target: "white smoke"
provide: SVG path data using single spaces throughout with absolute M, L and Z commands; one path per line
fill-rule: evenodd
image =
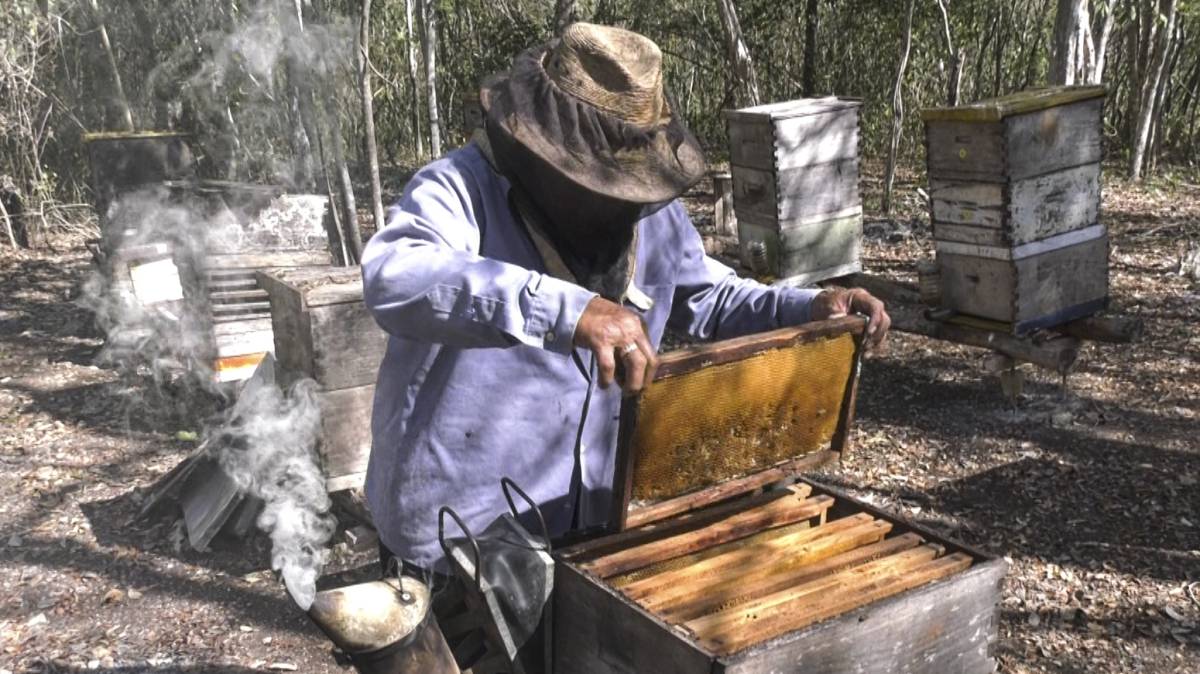
M 149 386 L 126 389 L 128 412 L 144 410 L 161 413 L 175 402 L 189 403 L 195 394 L 222 395 L 212 385 L 212 327 L 202 295 L 192 291 L 199 283 L 196 265 L 204 253 L 204 217 L 185 205 L 172 203 L 165 187 L 148 187 L 122 195 L 110 205 L 106 218 L 107 255 L 103 268 L 93 270 L 84 283 L 78 303 L 92 312 L 97 326 L 107 337 L 97 357 L 98 363 L 116 367 L 124 376 L 149 378 Z
M 243 492 L 254 495 L 265 503 L 256 523 L 272 540 L 272 568 L 281 574 L 294 601 L 305 611 L 311 606 L 316 592 L 315 584 L 329 553 L 325 546 L 335 530 L 336 522 L 328 513 L 330 506 L 316 452 L 320 418 L 315 381 L 302 380 L 291 387 L 286 394 L 272 384 L 247 385 L 219 427 L 212 431 L 213 446 L 219 447 L 218 461 Z
M 208 32 L 199 37 L 200 49 L 183 44 L 150 75 L 144 91 L 168 110 L 187 111 L 197 135 L 192 141 L 209 168 L 224 178 L 264 178 L 293 188 L 310 182 L 312 169 L 300 170 L 295 151 L 299 132 L 297 87 L 307 88 L 316 105 L 330 105 L 338 87 L 352 86 L 345 74 L 352 60 L 353 26 L 340 17 L 324 25 L 299 22 L 291 2 L 264 1 L 250 8 L 230 30 Z M 201 272 L 208 253 L 240 248 L 234 239 L 248 233 L 238 226 L 253 222 L 256 214 L 236 211 L 215 213 L 199 202 L 180 202 L 160 186 L 121 196 L 107 214 L 116 234 L 107 247 L 118 257 L 159 263 L 152 271 L 168 273 L 167 260 L 176 267 L 180 292 L 153 296 L 163 277 L 154 277 L 140 294 L 127 283 L 111 283 L 109 273 L 98 273 L 86 283 L 82 303 L 95 313 L 98 325 L 108 336 L 101 359 L 126 371 L 152 375 L 150 390 L 159 399 L 177 402 L 196 393 L 221 400 L 227 390 L 215 383 L 212 327 Z M 249 386 L 238 394 L 235 403 L 206 426 L 203 435 L 219 463 L 244 492 L 265 502 L 257 524 L 272 540 L 272 568 L 281 573 L 295 602 L 308 610 L 335 525 L 315 447 L 320 418 L 313 381 L 301 381 L 284 393 L 272 384 Z M 131 410 L 154 414 L 144 399 L 131 402 Z M 163 249 L 162 260 L 144 257 Z M 184 386 L 163 386 L 183 380 Z

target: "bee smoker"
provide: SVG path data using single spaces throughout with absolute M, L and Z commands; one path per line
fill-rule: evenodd
M 459 674 L 459 670 L 433 615 L 429 587 L 421 581 L 407 576 L 399 575 L 382 580 L 362 583 L 319 592 L 308 612 L 309 617 L 349 658 L 356 671 L 362 674 Z

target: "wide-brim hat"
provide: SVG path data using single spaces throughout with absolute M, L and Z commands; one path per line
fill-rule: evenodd
M 644 204 L 664 202 L 679 196 L 705 174 L 706 166 L 702 148 L 669 104 L 662 82 L 662 58 L 660 49 L 649 38 L 618 28 L 576 22 L 568 27 L 560 38 L 518 54 L 510 70 L 490 78 L 481 87 L 480 98 L 490 133 L 499 132 L 588 191 L 620 200 Z

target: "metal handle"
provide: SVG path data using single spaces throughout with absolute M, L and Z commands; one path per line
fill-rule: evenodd
M 515 490 L 529 505 L 531 510 L 535 514 L 541 529 L 547 554 L 551 553 L 550 537 L 548 533 L 548 528 L 539 507 L 514 481 L 507 477 L 501 477 L 501 484 L 504 495 L 514 518 L 520 517 L 509 489 Z
M 458 514 L 448 506 L 444 506 L 439 510 L 438 521 L 438 534 L 439 542 L 446 556 L 452 560 L 453 556 L 445 538 L 445 515 L 449 514 L 464 534 L 472 547 L 474 560 L 474 583 L 477 589 L 481 589 L 480 570 L 480 551 L 476 539 Z

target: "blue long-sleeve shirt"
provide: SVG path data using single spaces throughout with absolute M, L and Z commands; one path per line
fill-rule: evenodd
M 372 420 L 373 444 L 366 481 L 367 499 L 384 545 L 401 557 L 424 567 L 440 566 L 442 554 L 437 541 L 437 511 L 443 504 L 453 507 L 476 534 L 507 508 L 498 479 L 511 476 L 539 504 L 553 536 L 568 531 L 578 502 L 578 525 L 601 525 L 609 513 L 621 392 L 616 386 L 600 390 L 590 350 L 573 347 L 574 327 L 594 293 L 550 274 L 529 232 L 510 207 L 509 186 L 472 143 L 423 168 L 409 183 L 400 201 L 389 210 L 387 224 L 366 245 L 362 265 L 366 304 L 390 339 L 379 373 Z M 656 349 L 667 325 L 701 339 L 725 338 L 806 322 L 815 291 L 769 287 L 736 276 L 732 270 L 705 255 L 700 238 L 679 201 L 639 220 L 634 284 L 654 302 L 628 307 L 642 315 Z

